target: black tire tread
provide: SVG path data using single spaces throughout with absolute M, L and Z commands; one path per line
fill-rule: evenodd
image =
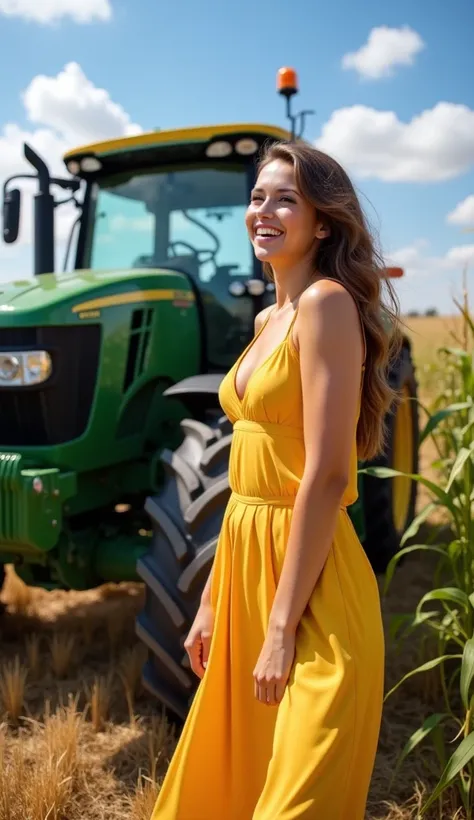
M 178 591 L 184 596 L 194 592 L 197 583 L 198 589 L 201 590 L 203 585 L 200 582 L 207 568 L 212 561 L 217 545 L 218 538 L 216 537 L 200 550 L 198 554 L 182 573 L 178 583 Z
M 163 531 L 172 547 L 177 560 L 180 562 L 188 557 L 189 551 L 186 540 L 182 533 L 163 508 L 158 505 L 155 498 L 149 497 L 146 501 L 145 506 L 145 510 L 150 517 L 154 522 Z
M 232 440 L 232 433 L 223 437 L 209 446 L 204 453 L 201 460 L 201 469 L 206 476 L 210 476 L 218 463 L 223 459 L 229 460 Z
M 230 493 L 228 470 L 231 436 L 223 419 L 216 416 L 212 425 L 192 419 L 182 421 L 183 441 L 174 453 L 166 450 L 161 454 L 166 477 L 159 495 L 147 499 L 145 509 L 151 519 L 153 535 L 150 551 L 137 564 L 138 573 L 146 588 L 145 608 L 138 616 L 136 626 L 137 634 L 148 649 L 148 660 L 143 673 L 143 685 L 176 716 L 184 718 L 198 681 L 191 669 L 184 647 L 184 641 L 199 604 L 201 593 L 212 564 L 224 512 Z

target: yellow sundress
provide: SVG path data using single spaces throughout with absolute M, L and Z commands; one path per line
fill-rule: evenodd
M 234 428 L 230 462 L 230 495 L 215 556 L 211 594 L 216 619 L 207 669 L 200 683 L 154 809 L 152 820 L 363 820 L 378 740 L 383 700 L 384 642 L 378 583 L 345 508 L 357 499 L 357 462 L 356 429 L 351 457 L 349 483 L 344 496 L 330 553 L 297 629 L 295 660 L 281 705 L 268 707 L 254 697 L 253 671 L 262 647 L 288 539 L 294 503 L 305 464 L 301 378 L 298 354 L 291 335 L 296 313 L 285 338 L 250 377 L 242 401 L 237 394 L 235 379 L 240 362 L 263 330 L 266 322 L 223 380 L 219 399 Z

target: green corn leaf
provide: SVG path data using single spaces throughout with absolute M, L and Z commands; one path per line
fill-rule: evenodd
M 416 613 L 421 612 L 424 603 L 435 600 L 444 601 L 449 601 L 455 603 L 469 611 L 470 607 L 469 598 L 465 592 L 455 587 L 446 587 L 444 588 L 434 589 L 425 594 L 421 599 L 417 607 Z
M 415 536 L 418 532 L 421 526 L 431 514 L 437 505 L 431 502 L 425 507 L 420 512 L 413 520 L 405 532 L 400 542 L 400 546 L 404 547 L 405 543 Z
M 411 474 L 398 471 L 390 468 L 376 467 L 368 467 L 360 470 L 360 474 L 365 474 L 377 477 L 383 479 L 398 477 L 406 477 L 416 481 L 427 487 L 439 500 L 441 504 L 449 509 L 453 516 L 457 518 L 457 511 L 451 498 L 440 486 L 418 474 Z
M 468 596 L 472 607 L 474 608 L 474 592 Z
M 442 721 L 450 716 L 446 713 L 437 713 L 430 716 L 424 721 L 423 725 L 412 734 L 399 756 L 395 769 L 393 773 L 391 782 L 392 784 L 403 762 L 410 753 L 443 722 Z
M 472 791 L 471 792 L 472 785 L 472 780 L 471 776 L 466 774 L 467 773 L 462 773 L 460 776 L 462 795 L 464 803 L 464 807 L 468 812 Z
M 408 613 L 401 613 L 393 615 L 390 619 L 389 626 L 389 635 L 391 640 L 395 642 L 399 632 L 403 626 L 411 624 L 412 620 L 412 615 Z
M 391 560 L 388 565 L 386 572 L 384 588 L 384 594 L 386 593 L 391 582 L 397 565 L 400 560 L 404 556 L 417 551 L 435 552 L 445 557 L 446 553 L 445 549 L 435 545 L 415 544 L 400 550 Z
M 462 659 L 462 654 L 451 654 L 449 655 L 443 655 L 424 663 L 415 669 L 406 674 L 385 696 L 384 701 L 388 699 L 403 683 L 413 676 L 430 670 L 440 665 L 448 660 L 455 659 Z
M 457 457 L 451 471 L 446 489 L 446 492 L 449 492 L 453 483 L 461 472 L 465 464 L 472 455 L 474 447 L 474 443 L 470 448 L 461 448 L 458 453 Z
M 444 734 L 442 730 L 442 726 L 438 724 L 433 731 L 431 737 L 431 741 L 437 756 L 440 768 L 443 769 L 445 768 L 447 761 L 446 748 L 444 740 Z
M 455 539 L 448 545 L 447 550 L 448 555 L 451 560 L 455 560 L 461 553 L 463 549 L 463 546 L 459 539 Z
M 462 402 L 460 403 L 456 403 L 440 410 L 431 416 L 420 434 L 420 445 L 429 436 L 444 419 L 460 411 L 469 409 L 472 406 L 470 402 Z
M 470 688 L 474 675 L 474 636 L 465 643 L 461 668 L 460 689 L 463 703 L 467 712 L 469 709 L 469 694 Z
M 474 324 L 471 317 L 468 309 L 465 304 L 459 302 L 458 298 L 453 298 L 454 303 L 461 314 L 464 323 L 466 323 L 470 329 L 472 334 L 474 332 Z
M 471 357 L 466 351 L 460 348 L 446 347 L 441 347 L 438 352 L 457 357 L 463 360 L 467 360 Z
M 431 805 L 436 801 L 443 792 L 456 778 L 462 770 L 474 757 L 474 732 L 471 732 L 460 744 L 449 760 L 436 787 L 426 802 L 421 809 L 420 816 L 423 816 Z
M 430 610 L 432 611 L 417 612 L 413 618 L 411 624 L 413 629 L 425 623 L 434 618 L 437 618 L 439 623 L 439 616 L 440 614 L 438 610 Z

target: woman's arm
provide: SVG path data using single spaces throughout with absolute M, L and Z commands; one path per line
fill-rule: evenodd
M 207 606 L 211 604 L 211 594 L 212 580 L 213 570 L 214 564 L 212 563 L 210 571 L 205 585 L 202 592 L 201 597 L 201 605 Z
M 257 697 L 268 703 L 277 703 L 281 699 L 293 660 L 295 631 L 326 561 L 332 542 L 342 497 L 348 483 L 348 471 L 355 430 L 363 359 L 363 346 L 357 309 L 350 295 L 337 283 L 325 280 L 310 287 L 301 297 L 298 319 L 295 326 L 300 353 L 305 451 L 305 468 L 293 511 L 291 528 L 282 570 L 270 616 L 266 640 L 255 671 Z

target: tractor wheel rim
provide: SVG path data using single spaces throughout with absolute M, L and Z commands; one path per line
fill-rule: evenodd
M 394 422 L 393 461 L 393 469 L 405 473 L 413 473 L 414 451 L 414 443 L 410 387 L 406 384 L 402 386 L 400 402 L 397 409 Z M 393 479 L 392 505 L 394 524 L 398 534 L 402 534 L 407 525 L 410 507 L 412 484 L 412 479 L 406 476 L 398 476 Z

